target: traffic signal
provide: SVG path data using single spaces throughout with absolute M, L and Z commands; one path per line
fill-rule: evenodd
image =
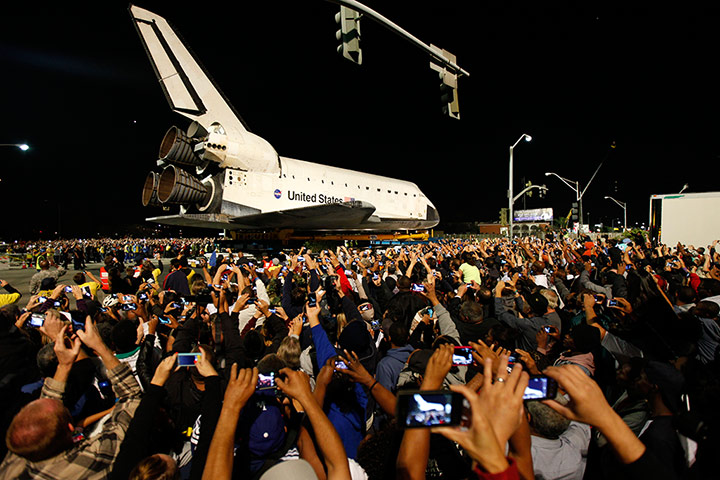
M 533 193 L 532 189 L 526 192 L 527 197 L 532 197 L 532 193 Z M 531 181 L 527 181 L 525 187 L 530 187 L 532 186 L 532 182 Z
M 505 225 L 509 224 L 508 213 L 508 208 L 501 208 L 499 217 L 500 223 L 501 225 Z
M 539 190 L 538 197 L 542 199 L 543 198 L 544 198 L 547 192 L 547 188 L 545 184 L 543 184 L 540 188 Z
M 440 85 L 442 110 L 443 114 L 455 119 L 460 119 L 458 99 L 457 88 L 457 82 L 458 76 L 443 69 L 440 73 L 441 84 Z
M 362 52 L 360 46 L 360 13 L 345 6 L 340 6 L 340 12 L 335 15 L 335 20 L 339 25 L 339 29 L 336 33 L 336 39 L 342 42 L 337 48 L 338 52 L 348 59 L 358 64 L 362 64 Z
M 576 223 L 579 219 L 579 212 L 578 203 L 573 201 L 572 206 L 572 221 Z

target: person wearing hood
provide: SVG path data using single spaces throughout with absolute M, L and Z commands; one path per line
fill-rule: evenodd
M 412 346 L 408 344 L 408 339 L 409 335 L 406 326 L 401 322 L 393 322 L 388 331 L 388 335 L 391 347 L 385 356 L 379 362 L 377 366 L 376 379 L 381 385 L 391 392 L 396 393 L 398 377 L 413 350 Z
M 574 364 L 581 368 L 584 373 L 591 377 L 595 374 L 595 363 L 593 353 L 601 344 L 601 335 L 600 330 L 585 323 L 581 323 L 573 327 L 568 334 L 565 335 L 563 342 L 565 349 L 554 363 L 553 366 L 559 366 L 567 364 Z

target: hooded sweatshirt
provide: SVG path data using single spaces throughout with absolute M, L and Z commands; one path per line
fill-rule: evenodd
M 391 349 L 387 352 L 386 356 L 381 359 L 377 366 L 376 379 L 381 385 L 391 392 L 396 393 L 398 377 L 408 358 L 414 349 L 411 345 L 404 345 L 406 346 Z

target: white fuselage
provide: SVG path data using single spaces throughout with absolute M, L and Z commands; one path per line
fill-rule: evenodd
M 280 173 L 265 173 L 228 168 L 225 172 L 223 195 L 224 200 L 256 209 L 263 213 L 288 210 L 326 203 L 336 203 L 352 201 L 363 201 L 372 204 L 376 209 L 374 215 L 383 221 L 392 220 L 411 220 L 420 221 L 427 220 L 428 207 L 435 208 L 414 183 L 401 180 L 298 160 L 280 156 Z

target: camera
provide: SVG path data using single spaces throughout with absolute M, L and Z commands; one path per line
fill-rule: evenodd
M 425 292 L 425 286 L 421 284 L 416 284 L 415 282 L 412 286 L 411 290 L 414 292 Z
M 179 353 L 177 359 L 177 363 L 179 367 L 194 367 L 197 363 L 201 357 L 201 353 Z
M 536 376 L 529 379 L 528 385 L 525 390 L 523 397 L 523 400 L 532 401 L 549 399 L 553 399 L 556 395 L 558 386 L 556 381 L 554 379 L 544 376 Z
M 455 366 L 465 366 L 473 364 L 472 348 L 468 346 L 456 346 L 453 353 L 452 360 L 452 364 Z
M 274 372 L 270 372 L 268 375 L 262 374 L 258 374 L 258 380 L 256 386 L 256 391 L 269 390 L 276 389 L 275 376 Z
M 34 328 L 38 328 L 42 326 L 43 326 L 45 317 L 44 318 L 44 314 L 37 314 L 35 313 L 31 315 L 31 316 L 26 322 L 26 326 Z
M 469 408 L 462 394 L 445 390 L 438 391 L 402 391 L 398 393 L 396 408 L 397 412 L 396 417 L 400 425 L 405 428 L 429 428 L 439 426 L 456 426 L 462 424 L 464 417 L 463 412 Z

